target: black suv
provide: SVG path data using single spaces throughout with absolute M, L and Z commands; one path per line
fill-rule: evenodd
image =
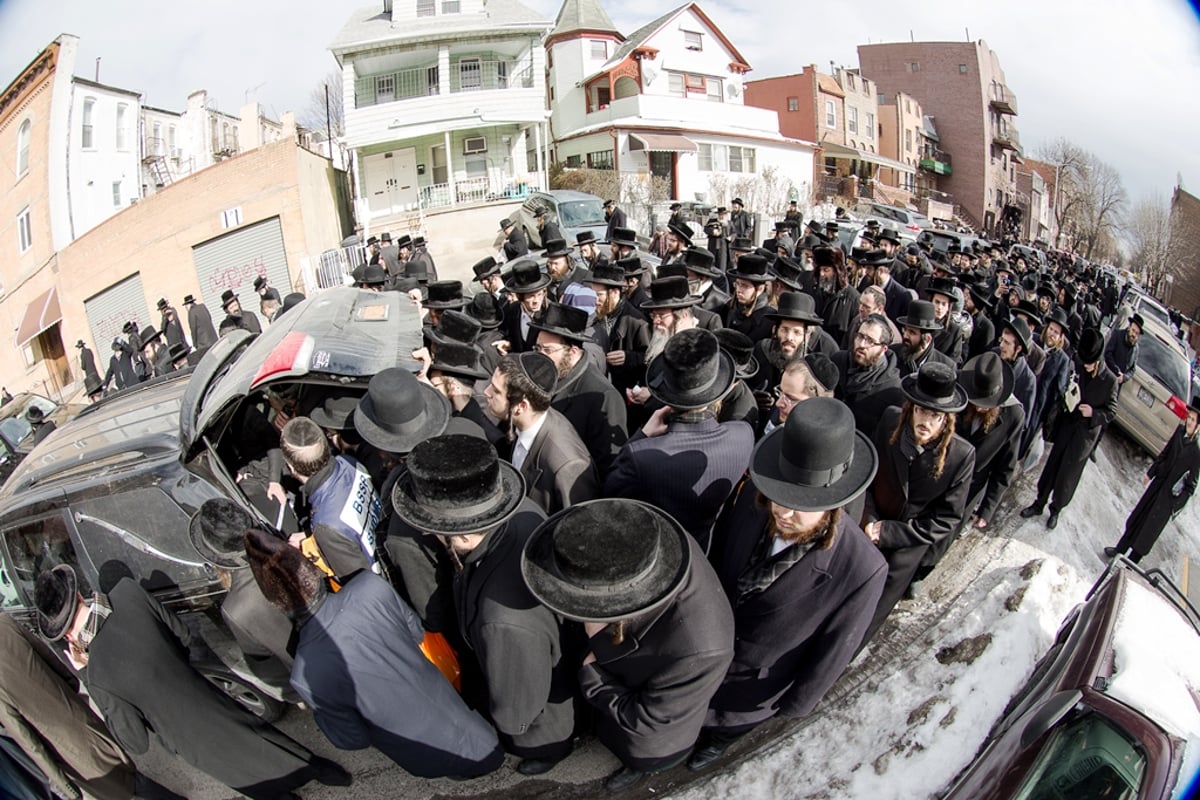
M 36 575 L 62 562 L 74 566 L 86 591 L 110 589 L 122 577 L 131 576 L 199 631 L 212 648 L 214 657 L 198 665 L 208 676 L 256 712 L 267 716 L 278 710 L 279 689 L 264 688 L 248 669 L 220 620 L 219 606 L 225 591 L 214 569 L 190 546 L 188 520 L 207 498 L 230 497 L 271 526 L 276 522 L 257 511 L 240 490 L 234 476 L 252 453 L 244 435 L 246 418 L 268 415 L 266 389 L 284 387 L 303 412 L 332 387 L 364 391 L 371 376 L 385 367 L 418 368 L 410 353 L 421 345 L 420 318 L 406 296 L 341 288 L 328 290 L 293 308 L 257 338 L 241 330 L 224 335 L 207 353 L 191 374 L 165 380 L 109 399 L 58 428 L 24 460 L 0 490 L 0 603 L 18 618 L 31 623 Z

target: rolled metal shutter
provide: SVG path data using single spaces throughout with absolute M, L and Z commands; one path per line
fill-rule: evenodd
M 259 314 L 259 299 L 252 284 L 257 276 L 266 275 L 270 285 L 278 290 L 282 298 L 291 292 L 291 285 L 284 248 L 280 221 L 277 216 L 245 227 L 193 247 L 194 262 L 204 303 L 211 310 L 216 324 L 223 318 L 221 295 L 232 288 L 244 309 Z
M 116 338 L 124 338 L 122 328 L 127 321 L 135 321 L 140 329 L 149 324 L 158 325 L 157 314 L 153 319 L 145 297 L 140 272 L 133 275 L 89 298 L 84 301 L 85 310 L 96 350 L 97 365 L 102 371 L 111 353 L 111 342 Z

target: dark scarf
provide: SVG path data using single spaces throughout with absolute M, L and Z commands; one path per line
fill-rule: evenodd
M 817 540 L 804 543 L 793 543 L 777 554 L 771 557 L 771 551 L 775 537 L 769 524 L 764 527 L 762 536 L 748 567 L 742 572 L 737 581 L 737 593 L 736 604 L 741 605 L 753 596 L 766 590 L 791 567 L 800 560 L 817 544 Z
M 888 359 L 890 352 L 886 350 L 876 364 L 863 368 L 858 367 L 853 360 L 853 354 L 850 355 L 847 373 L 842 383 L 843 389 L 843 396 L 846 402 L 858 399 L 872 392 L 875 386 L 891 364 Z

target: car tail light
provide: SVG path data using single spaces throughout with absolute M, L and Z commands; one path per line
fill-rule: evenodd
M 1187 417 L 1187 405 L 1179 398 L 1175 396 L 1171 396 L 1166 405 L 1181 421 L 1185 421 Z
M 906 225 L 905 227 L 909 230 L 916 232 L 920 232 L 921 228 L 919 226 L 915 225 Z
M 252 388 L 274 375 L 285 372 L 295 371 L 307 366 L 315 344 L 312 337 L 302 332 L 294 331 L 285 336 L 266 358 L 256 374 L 251 384 Z

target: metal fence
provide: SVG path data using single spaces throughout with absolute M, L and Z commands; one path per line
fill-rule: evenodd
M 359 244 L 349 246 L 329 249 L 316 256 L 306 257 L 302 260 L 302 272 L 306 287 L 306 294 L 312 294 L 321 290 L 350 284 L 352 280 L 350 276 L 351 271 L 366 261 L 366 246 Z

